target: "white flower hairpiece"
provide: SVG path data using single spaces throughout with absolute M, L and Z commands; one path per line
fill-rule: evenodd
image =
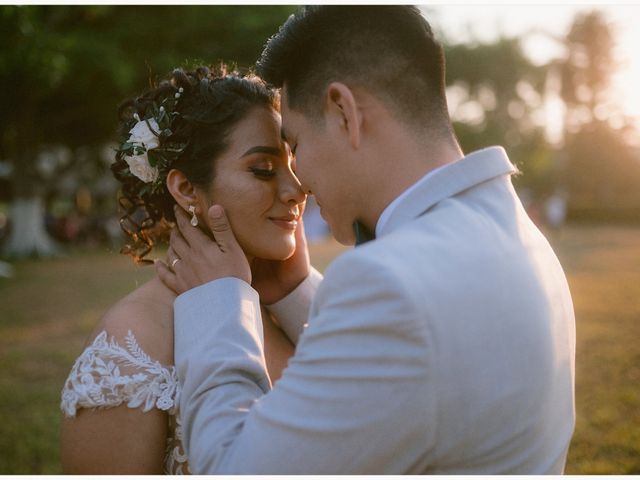
M 144 112 L 133 112 L 126 124 L 118 151 L 117 159 L 124 160 L 125 165 L 116 163 L 115 170 L 120 175 L 133 176 L 139 179 L 144 185 L 135 186 L 138 190 L 137 196 L 143 196 L 164 191 L 166 176 L 173 164 L 183 153 L 187 143 L 174 137 L 174 122 L 182 116 L 176 109 L 177 101 L 172 93 L 183 94 L 185 88 L 181 87 L 169 91 L 166 97 L 151 102 L 145 105 Z
M 145 183 L 155 182 L 159 177 L 159 171 L 157 167 L 152 167 L 149 161 L 148 155 L 148 151 L 158 147 L 160 143 L 156 132 L 159 132 L 160 128 L 156 120 L 152 118 L 146 120 L 138 121 L 130 131 L 130 137 L 126 142 L 134 147 L 132 151 L 135 155 L 125 155 L 124 159 L 129 166 L 130 172 Z

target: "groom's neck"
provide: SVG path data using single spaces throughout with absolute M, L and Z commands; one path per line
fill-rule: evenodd
M 405 132 L 394 137 L 392 133 L 387 137 L 389 141 L 385 142 L 382 138 L 378 145 L 372 145 L 371 152 L 377 152 L 371 155 L 369 168 L 373 174 L 368 177 L 368 184 L 366 188 L 368 192 L 375 192 L 375 195 L 370 195 L 363 203 L 365 210 L 361 216 L 362 222 L 369 230 L 374 231 L 378 220 L 385 208 L 400 195 L 430 172 L 440 167 L 458 160 L 464 156 L 456 141 L 443 141 L 427 142 L 422 140 L 416 141 L 414 137 Z

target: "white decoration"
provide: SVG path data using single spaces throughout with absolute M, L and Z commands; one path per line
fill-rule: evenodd
M 130 136 L 127 142 L 139 148 L 144 149 L 144 153 L 132 156 L 126 155 L 124 158 L 129 166 L 131 173 L 141 180 L 146 183 L 155 182 L 159 176 L 158 168 L 150 165 L 148 158 L 148 151 L 159 146 L 159 140 L 154 132 L 159 132 L 160 128 L 156 120 L 152 118 L 147 120 L 139 121 L 130 131 Z
M 127 163 L 132 174 L 144 182 L 147 183 L 156 181 L 159 177 L 159 172 L 157 167 L 152 167 L 149 163 L 146 151 L 144 154 L 132 156 L 125 155 L 124 159 Z

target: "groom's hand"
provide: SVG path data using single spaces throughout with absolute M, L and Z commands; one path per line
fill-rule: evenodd
M 190 225 L 188 215 L 180 208 L 176 206 L 176 228 L 172 231 L 167 258 L 168 265 L 161 261 L 156 261 L 156 269 L 159 277 L 168 288 L 179 294 L 214 280 L 227 277 L 236 277 L 250 284 L 252 279 L 251 271 L 245 255 L 238 243 L 233 233 L 223 208 L 218 205 L 214 205 L 208 210 L 214 241 L 198 228 Z
M 310 261 L 301 212 L 295 234 L 296 240 L 296 248 L 294 254 L 284 261 L 256 259 L 252 262 L 251 271 L 253 280 L 252 286 L 259 294 L 261 303 L 268 305 L 275 303 L 283 298 L 295 289 L 310 273 Z

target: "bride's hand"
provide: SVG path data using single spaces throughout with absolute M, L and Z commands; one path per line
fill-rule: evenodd
M 179 295 L 184 292 L 214 280 L 227 277 L 236 277 L 250 284 L 252 280 L 251 270 L 246 258 L 233 233 L 223 208 L 218 205 L 213 205 L 208 212 L 215 241 L 210 238 L 201 230 L 190 225 L 188 215 L 180 208 L 176 208 L 176 228 L 172 231 L 167 258 L 170 267 L 162 261 L 156 261 L 156 269 L 159 277 L 165 285 Z
M 296 231 L 296 248 L 294 254 L 288 259 L 283 261 L 256 259 L 252 262 L 251 268 L 253 288 L 259 293 L 261 303 L 268 305 L 272 304 L 282 299 L 292 291 L 310 274 L 310 261 L 301 213 Z

